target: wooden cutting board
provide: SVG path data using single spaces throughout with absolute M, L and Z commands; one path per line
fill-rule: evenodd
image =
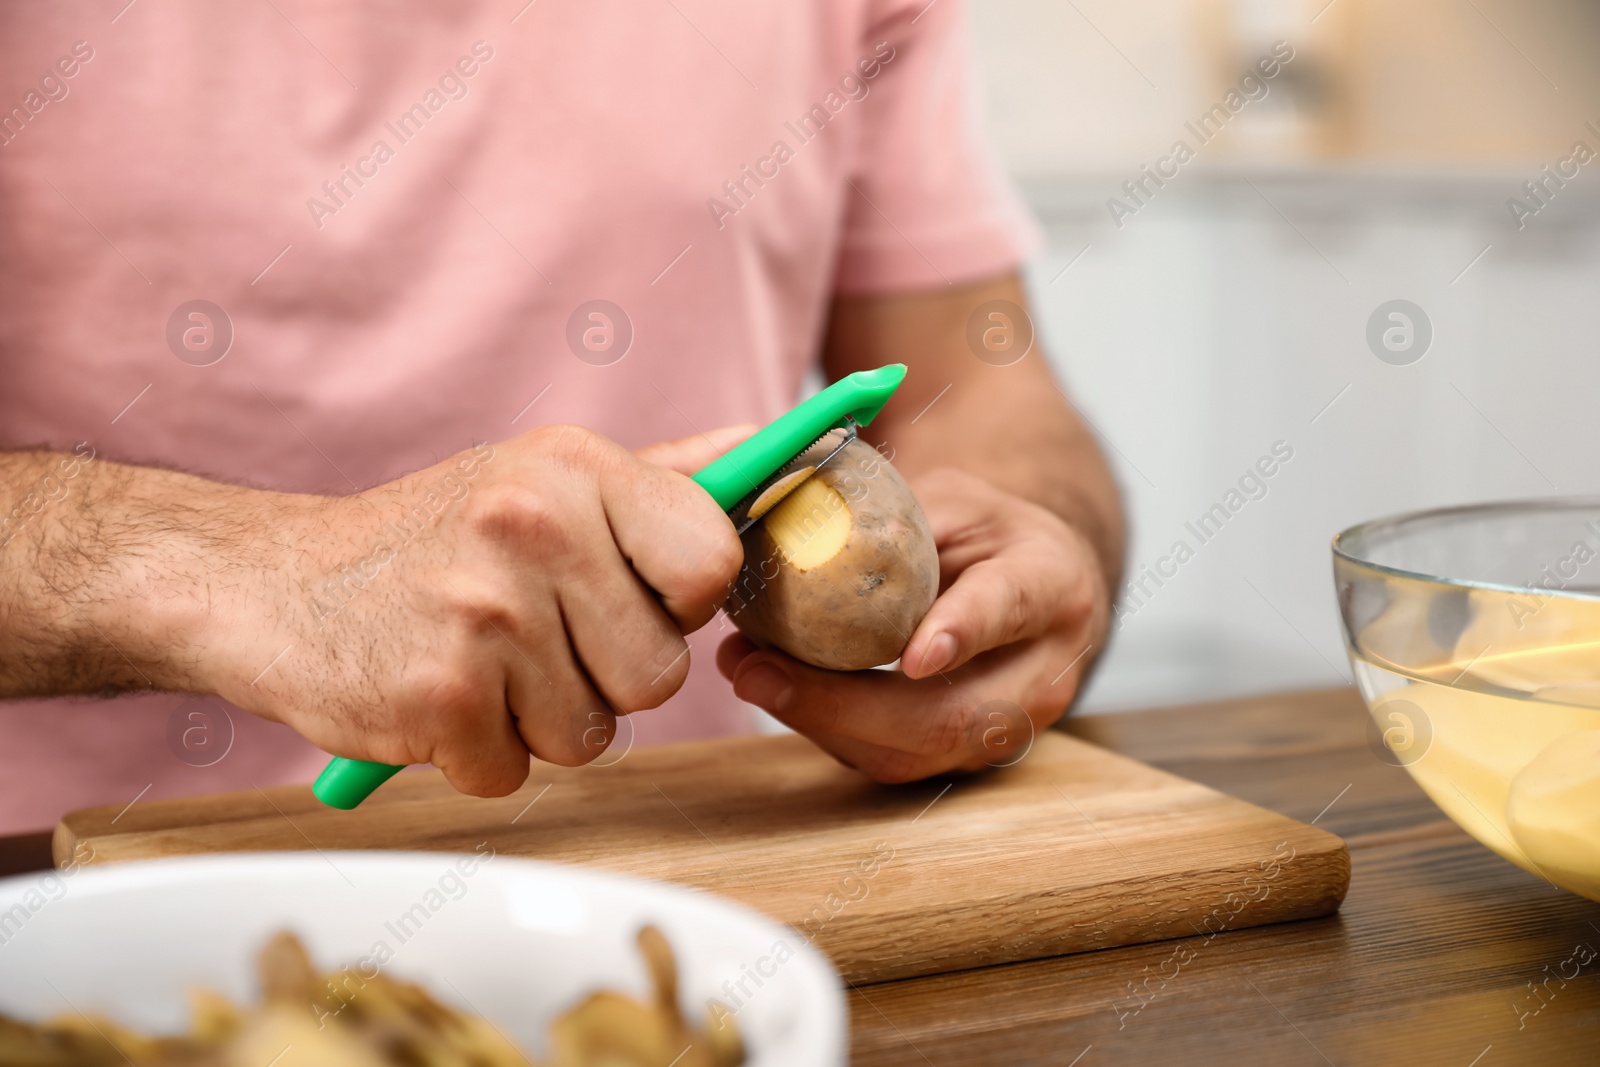
M 77 853 L 93 863 L 220 851 L 390 848 L 469 851 L 487 841 L 498 853 L 587 865 L 691 885 L 732 897 L 789 924 L 828 954 L 850 982 L 872 982 L 1326 915 L 1337 910 L 1349 885 L 1349 856 L 1341 838 L 1051 730 L 1020 764 L 981 776 L 894 787 L 874 785 L 794 736 L 748 738 L 641 749 L 608 767 L 569 769 L 536 763 L 528 785 L 511 797 L 485 801 L 457 795 L 434 770 L 401 774 L 352 813 L 323 808 L 303 786 L 90 809 L 69 814 L 55 830 L 57 863 Z

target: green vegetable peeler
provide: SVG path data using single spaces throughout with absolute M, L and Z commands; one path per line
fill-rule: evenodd
M 837 455 L 856 435 L 856 426 L 870 424 L 904 379 L 907 367 L 903 364 L 894 364 L 850 374 L 788 411 L 693 475 L 693 480 L 710 494 L 741 533 L 803 481 Z M 314 795 L 327 806 L 346 810 L 354 808 L 403 767 L 338 757 L 331 760 L 313 785 Z

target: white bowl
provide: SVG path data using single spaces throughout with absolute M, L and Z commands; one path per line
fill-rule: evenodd
M 0 879 L 0 1013 L 33 1021 L 62 1012 L 101 1012 L 138 1028 L 171 1033 L 187 1026 L 187 990 L 206 985 L 242 1002 L 255 1000 L 254 958 L 269 935 L 284 927 L 300 934 L 320 968 L 378 959 L 380 942 L 392 953 L 384 972 L 421 983 L 442 1001 L 490 1019 L 535 1058 L 543 1054 L 550 1020 L 596 987 L 643 997 L 650 987 L 633 937 L 642 923 L 654 923 L 664 932 L 679 958 L 681 1000 L 694 1019 L 710 997 L 732 1009 L 754 1066 L 818 1067 L 845 1063 L 845 1012 L 839 979 L 828 961 L 793 931 L 728 900 L 686 888 L 561 865 L 490 855 L 486 845 L 481 854 L 352 852 L 237 854 L 128 863 Z

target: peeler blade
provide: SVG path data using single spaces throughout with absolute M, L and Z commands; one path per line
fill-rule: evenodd
M 858 438 L 858 425 L 853 418 L 845 416 L 844 425 L 828 430 L 726 512 L 741 535 L 802 483 L 837 457 L 845 447 Z

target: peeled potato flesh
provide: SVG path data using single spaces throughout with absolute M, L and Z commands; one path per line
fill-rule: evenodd
M 1560 737 L 1538 754 L 1511 782 L 1506 806 L 1507 818 L 1514 836 L 1535 869 L 1556 884 L 1593 898 L 1600 899 L 1600 730 L 1583 730 Z
M 879 666 L 896 660 L 938 594 L 939 570 L 937 550 L 923 510 L 903 478 L 871 445 L 855 440 L 823 468 L 783 498 L 743 535 L 745 562 L 725 608 L 739 629 L 759 646 L 778 648 L 803 662 L 826 669 L 845 671 Z

